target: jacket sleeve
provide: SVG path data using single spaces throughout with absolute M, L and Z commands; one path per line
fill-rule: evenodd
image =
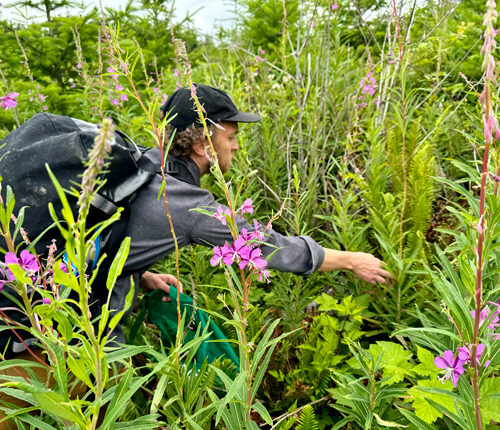
M 324 260 L 324 249 L 309 236 L 288 236 L 282 235 L 272 229 L 268 229 L 264 234 L 264 240 L 266 244 L 261 246 L 262 252 L 265 257 L 275 252 L 269 261 L 269 267 L 280 271 L 289 272 L 305 275 L 309 275 L 318 269 Z M 191 242 L 208 246 L 222 246 L 227 240 L 230 244 L 233 240 L 228 226 L 212 216 L 197 213 L 189 229 L 189 234 Z M 203 203 L 202 208 L 216 213 L 218 205 L 211 194 Z M 236 217 L 239 231 L 245 228 L 249 231 L 254 231 L 254 226 L 249 224 L 245 219 L 237 215 Z M 263 231 L 264 227 L 259 224 L 259 231 Z M 220 205 L 226 211 L 227 207 Z

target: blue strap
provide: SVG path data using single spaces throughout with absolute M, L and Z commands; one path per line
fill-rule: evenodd
M 91 270 L 94 271 L 97 265 L 98 259 L 99 259 L 101 243 L 101 235 L 99 234 L 96 239 L 95 242 L 95 253 L 94 258 L 92 262 Z M 78 278 L 79 277 L 79 273 L 77 267 L 72 263 L 71 262 L 71 267 L 74 275 Z M 63 255 L 62 259 L 64 263 L 68 268 L 69 260 L 68 255 L 66 251 Z

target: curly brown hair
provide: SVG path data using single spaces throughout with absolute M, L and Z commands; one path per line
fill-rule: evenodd
M 193 124 L 186 129 L 180 132 L 177 132 L 172 142 L 169 150 L 169 154 L 181 160 L 185 161 L 189 160 L 192 152 L 193 144 L 198 141 L 205 139 L 204 129 L 200 127 L 197 127 Z M 209 132 L 212 132 L 212 126 L 208 126 Z

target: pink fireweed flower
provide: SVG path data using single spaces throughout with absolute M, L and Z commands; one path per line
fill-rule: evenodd
M 374 77 L 372 76 L 370 72 L 368 72 L 365 77 L 361 79 L 360 84 L 362 88 L 361 93 L 365 95 L 367 94 L 371 96 L 375 95 L 376 89 L 376 81 Z
M 117 106 L 121 103 L 120 102 L 117 98 L 114 98 L 110 100 L 110 103 L 115 106 Z
M 482 234 L 483 232 L 483 225 L 482 227 L 483 221 L 483 217 L 482 215 L 476 227 L 476 228 L 479 234 Z
M 47 99 L 46 98 L 43 94 L 39 93 L 41 94 L 38 94 L 38 98 L 43 102 Z
M 332 3 L 331 9 L 334 11 L 338 9 L 338 5 L 339 4 L 335 3 L 333 5 Z
M 468 344 L 465 346 L 457 348 L 458 354 L 458 358 L 462 363 L 466 363 L 471 366 L 471 356 L 472 346 Z M 485 344 L 479 343 L 476 349 L 476 359 L 478 365 L 485 348 Z M 488 366 L 490 362 L 488 359 L 484 364 L 484 368 Z
M 37 261 L 34 255 L 27 250 L 22 250 L 19 259 L 13 252 L 8 252 L 5 256 L 5 265 L 13 264 L 17 264 L 33 278 L 34 276 L 40 269 Z M 11 281 L 15 279 L 14 275 L 12 273 L 9 269 L 6 269 L 8 279 Z
M 240 215 L 243 219 L 243 214 L 246 213 L 253 213 L 254 209 L 254 207 L 252 203 L 252 199 L 251 198 L 247 198 L 242 205 L 236 212 L 240 212 Z
M 82 69 L 83 67 L 82 63 L 78 62 L 76 64 L 76 68 L 78 69 Z
M 480 320 L 479 324 L 480 328 L 483 325 L 484 321 L 489 320 L 490 312 L 489 307 L 485 306 L 481 311 L 479 316 Z M 488 328 L 493 329 L 495 329 L 498 324 L 498 322 L 500 318 L 498 317 L 496 312 L 492 313 L 492 318 L 489 322 Z M 476 318 L 475 309 L 470 312 L 474 319 Z
M 217 211 L 217 212 L 213 214 L 213 217 L 219 220 L 224 225 L 226 225 L 227 221 L 226 215 L 227 216 L 231 216 L 231 212 L 230 209 L 223 210 L 222 206 L 218 206 Z
M 127 101 L 129 100 L 126 94 L 122 94 L 120 98 L 122 101 Z
M 233 247 L 226 242 L 221 248 L 222 254 L 222 259 L 224 263 L 225 264 L 229 266 L 234 262 L 235 256 L 235 252 Z
M 153 89 L 153 93 L 156 93 L 160 90 L 159 89 L 158 87 L 154 87 Z
M 251 233 L 251 237 L 252 239 L 256 239 L 260 241 L 263 241 L 263 235 L 259 230 L 259 226 L 258 222 L 254 219 L 253 221 L 254 227 L 254 232 Z
M 115 83 L 119 83 L 118 82 L 119 75 L 115 73 L 114 74 L 115 70 L 110 66 L 107 68 L 107 72 L 110 73 L 112 78 L 115 82 Z
M 488 119 L 486 119 L 486 115 L 484 113 L 482 117 L 483 119 L 484 133 L 484 137 L 487 142 L 491 141 L 491 138 L 493 134 L 496 130 L 495 129 L 495 124 L 493 116 L 490 115 Z
M 233 252 L 233 257 L 234 261 L 240 262 L 241 261 L 248 258 L 252 250 L 251 246 L 247 244 L 247 240 L 240 235 L 235 241 L 232 246 Z
M 48 110 L 48 106 L 47 105 L 43 105 L 42 108 L 45 112 L 46 111 Z
M 262 253 L 259 248 L 253 248 L 248 252 L 241 256 L 241 260 L 239 264 L 240 269 L 243 269 L 248 266 L 255 269 L 259 271 L 267 266 L 267 261 L 261 257 Z
M 456 387 L 459 377 L 464 373 L 463 362 L 459 359 L 458 355 L 455 359 L 453 356 L 453 351 L 449 350 L 443 351 L 443 356 L 435 357 L 434 363 L 438 368 L 443 369 L 443 376 L 438 379 L 444 383 L 444 380 L 448 379 L 452 379 L 453 386 Z
M 118 85 L 115 86 L 115 90 L 117 91 L 121 91 L 123 90 L 123 86 L 118 84 Z
M 227 266 L 231 266 L 234 261 L 235 257 L 235 252 L 233 247 L 226 242 L 222 247 L 216 246 L 213 249 L 214 254 L 210 261 L 211 266 L 216 266 L 222 263 L 226 264 Z
M 215 266 L 219 265 L 223 258 L 223 253 L 221 247 L 217 246 L 216 245 L 213 249 L 213 252 L 214 254 L 210 261 L 211 266 Z
M 255 240 L 259 241 L 263 241 L 263 235 L 259 230 L 259 226 L 258 222 L 254 219 L 253 221 L 254 227 L 254 231 L 253 231 L 249 233 L 246 228 L 243 228 L 240 233 L 240 236 L 246 240 L 247 241 L 251 241 Z
M 42 301 L 42 303 L 47 305 L 51 303 L 51 299 L 49 298 L 43 298 Z
M 269 278 L 270 274 L 269 270 L 265 269 L 264 269 L 258 272 L 258 278 L 259 282 L 261 282 L 265 279 L 268 283 L 270 283 Z
M 180 76 L 180 74 L 179 70 L 175 69 L 173 71 L 174 76 Z
M 10 108 L 14 108 L 17 106 L 18 102 L 16 98 L 19 96 L 19 92 L 12 92 L 3 97 L 0 97 L 1 104 L 3 109 L 6 110 Z
M 261 49 L 260 52 L 261 55 L 264 55 L 265 53 L 265 51 Z

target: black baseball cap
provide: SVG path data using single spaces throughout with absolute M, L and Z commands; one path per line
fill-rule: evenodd
M 193 84 L 196 90 L 196 94 L 201 104 L 205 110 L 205 114 L 207 118 L 215 123 L 223 121 L 250 123 L 261 121 L 260 115 L 242 112 L 237 109 L 234 103 L 227 93 L 219 89 L 200 84 Z M 178 114 L 168 123 L 178 131 L 182 131 L 192 124 L 198 127 L 202 127 L 194 101 L 192 97 L 191 89 L 185 88 L 180 88 L 172 94 L 161 108 L 164 116 L 168 114 L 171 117 Z

